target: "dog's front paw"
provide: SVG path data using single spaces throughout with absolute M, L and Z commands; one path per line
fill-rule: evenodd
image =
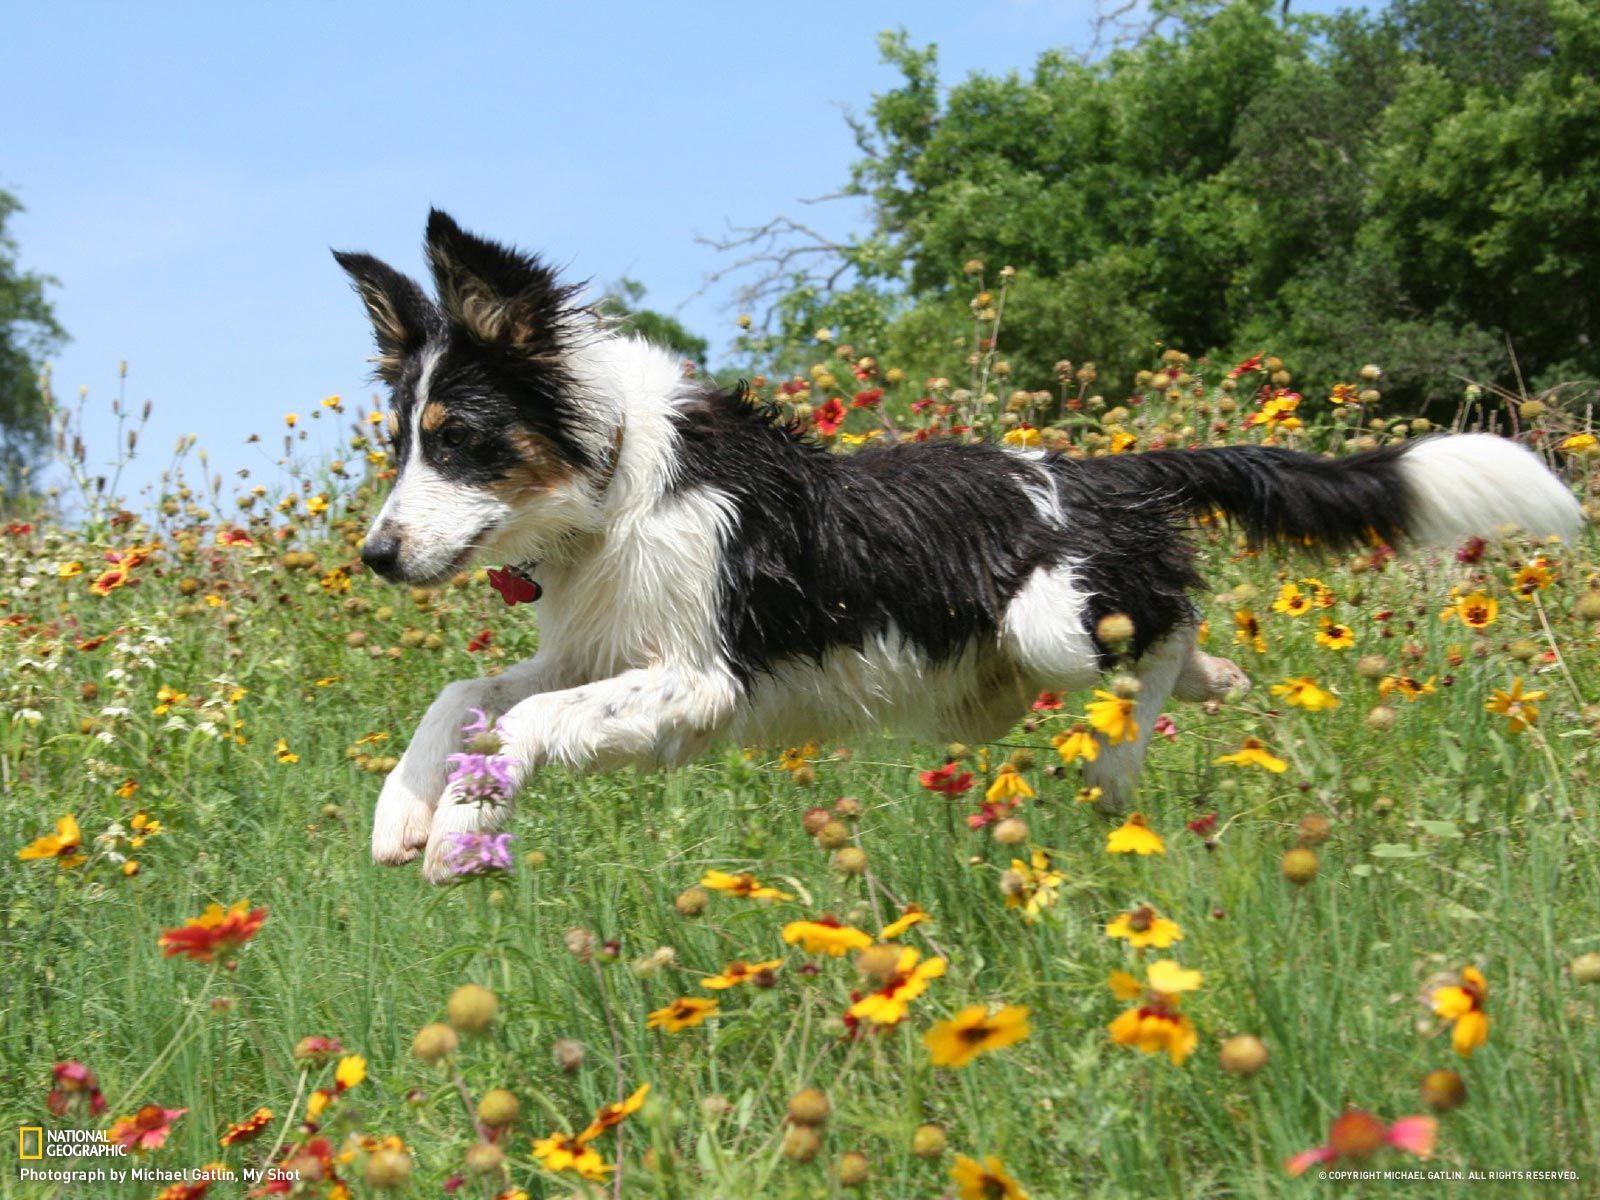
M 420 787 L 414 773 L 408 771 L 404 758 L 385 781 L 374 817 L 371 842 L 372 857 L 380 864 L 398 865 L 411 861 L 427 843 L 433 820 L 436 796 L 430 788 Z
M 471 873 L 483 860 L 485 848 L 482 844 L 486 837 L 502 827 L 510 813 L 509 803 L 499 800 L 485 800 L 467 794 L 457 785 L 450 785 L 433 811 L 431 827 L 426 837 L 426 846 L 422 871 L 427 881 L 436 885 L 448 883 L 465 873 Z

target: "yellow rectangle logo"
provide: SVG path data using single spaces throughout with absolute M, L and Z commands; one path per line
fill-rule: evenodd
M 19 1127 L 18 1133 L 19 1159 L 26 1161 L 35 1161 L 43 1159 L 43 1132 L 42 1127 Z M 30 1133 L 32 1136 L 32 1143 L 34 1148 L 31 1154 L 28 1149 Z

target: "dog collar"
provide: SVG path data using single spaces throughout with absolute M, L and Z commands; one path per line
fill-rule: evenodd
M 537 601 L 542 593 L 542 588 L 531 576 L 530 572 L 537 567 L 536 563 L 522 564 L 508 564 L 498 569 L 490 569 L 487 573 L 489 583 L 508 606 Z

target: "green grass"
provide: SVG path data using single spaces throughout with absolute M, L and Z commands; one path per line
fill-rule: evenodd
M 1592 534 L 1542 599 L 1555 639 L 1505 583 L 1521 551 L 1497 547 L 1483 563 L 1501 619 L 1482 637 L 1436 618 L 1461 567 L 1286 565 L 1327 580 L 1359 642 L 1341 655 L 1314 644 L 1315 620 L 1270 613 L 1280 563 L 1208 550 L 1208 574 L 1219 590 L 1253 582 L 1270 649 L 1232 648 L 1232 607 L 1210 598 L 1211 650 L 1237 655 L 1257 690 L 1215 714 L 1174 704 L 1179 736 L 1152 749 L 1139 805 L 1168 846 L 1164 857 L 1107 856 L 1107 819 L 1075 801 L 1073 776 L 1047 777 L 1050 725 L 970 753 L 1034 749 L 1028 846 L 1047 848 L 1066 877 L 1059 903 L 1031 926 L 1003 904 L 999 878 L 1017 849 L 965 828 L 979 790 L 951 805 L 919 788 L 915 771 L 941 763 L 945 748 L 868 738 L 820 749 L 811 786 L 797 786 L 765 750 L 747 759 L 734 747 L 671 774 L 539 775 L 518 806 L 515 875 L 441 891 L 368 861 L 365 838 L 381 780 L 346 752 L 368 732 L 390 734 L 378 753 L 398 753 L 435 689 L 486 664 L 462 647 L 489 626 L 503 663 L 532 651 L 535 621 L 473 584 L 418 602 L 362 576 L 332 595 L 264 550 L 170 552 L 137 569 L 140 585 L 101 599 L 54 567 L 91 549 L 38 532 L 8 540 L 3 589 L 23 627 L 6 629 L 8 718 L 0 727 L 5 819 L 0 1125 L 57 1124 L 43 1106 L 53 1062 L 77 1058 L 97 1073 L 115 1117 L 149 1102 L 188 1109 L 152 1165 L 259 1164 L 306 1090 L 330 1083 L 331 1065 L 303 1074 L 293 1048 L 307 1034 L 334 1037 L 369 1062 L 369 1079 L 333 1103 L 324 1131 L 337 1147 L 353 1131 L 402 1137 L 415 1160 L 407 1196 L 436 1196 L 475 1139 L 455 1080 L 410 1056 L 411 1039 L 464 981 L 485 983 L 501 1000 L 491 1033 L 465 1039 L 457 1064 L 469 1094 L 506 1086 L 522 1101 L 506 1177 L 458 1193 L 489 1196 L 514 1183 L 538 1198 L 582 1189 L 532 1165 L 530 1138 L 581 1126 L 624 1085 L 653 1084 L 652 1103 L 624 1126 L 623 1195 L 646 1197 L 930 1197 L 948 1193 L 952 1154 L 998 1155 L 1033 1197 L 1275 1197 L 1337 1187 L 1341 1195 L 1381 1194 L 1417 1184 L 1288 1182 L 1281 1160 L 1324 1139 L 1329 1120 L 1350 1103 L 1391 1118 L 1420 1111 L 1419 1079 L 1438 1066 L 1460 1070 L 1470 1098 L 1440 1120 L 1439 1151 L 1431 1164 L 1385 1155 L 1376 1167 L 1460 1170 L 1575 1169 L 1582 1183 L 1484 1182 L 1472 1195 L 1592 1195 L 1600 1188 L 1599 987 L 1576 984 L 1566 964 L 1600 945 L 1595 724 L 1556 665 L 1511 657 L 1517 639 L 1558 647 L 1584 700 L 1600 701 L 1596 622 L 1570 613 L 1598 559 Z M 827 910 L 872 930 L 911 900 L 936 918 L 905 940 L 951 960 L 901 1028 L 848 1043 L 838 1022 L 856 978 L 849 960 L 811 960 L 779 939 L 785 921 Z M 1201 1047 L 1183 1067 L 1110 1043 L 1105 1027 L 1121 1010 L 1105 979 L 1138 957 L 1102 934 L 1107 919 L 1143 899 L 1183 925 L 1173 956 L 1206 976 L 1187 1003 Z M 920 1034 L 963 1004 L 1008 1002 L 1032 1009 L 1032 1037 L 958 1071 L 932 1068 Z M 271 914 L 231 971 L 161 956 L 156 937 L 209 904 L 246 897 Z M 87 841 L 142 809 L 163 821 L 129 879 L 102 852 L 72 871 L 15 852 L 73 812 Z M 644 1017 L 732 959 L 785 958 L 777 987 L 722 992 L 722 1018 L 676 1035 L 646 1031 Z M 1471 963 L 1487 974 L 1489 1044 L 1462 1060 L 1419 997 L 1431 976 Z M 841 877 L 800 827 L 806 808 L 856 796 L 867 877 Z M 1409 673 L 1440 682 L 1383 733 L 1365 724 L 1377 687 L 1355 670 L 1360 654 L 1382 654 L 1393 670 L 1410 643 Z M 749 869 L 799 898 L 771 906 L 719 895 L 697 919 L 678 915 L 673 899 L 711 867 Z M 835 1107 L 816 1163 L 794 1164 L 779 1154 L 788 1098 L 807 1084 L 825 1088 Z M 1549 693 L 1536 730 L 1513 736 L 1483 701 L 1517 675 Z M 1279 871 L 1302 815 L 1332 818 L 1316 879 L 1295 887 Z M 244 744 L 168 726 L 237 683 Z M 1312 715 L 1278 707 L 1266 685 L 1302 673 L 1339 692 L 1339 708 Z M 1253 1079 L 1225 1075 L 1216 1059 L 1221 1038 L 1259 1034 L 1272 1059 Z M 1212 765 L 1255 734 L 1292 764 L 1282 776 Z M 264 1104 L 277 1115 L 262 1139 L 222 1152 L 217 1135 Z M 829 1166 L 846 1149 L 865 1152 L 875 1176 L 858 1194 L 840 1188 Z M 950 1154 L 925 1162 L 909 1153 L 914 1127 L 931 1120 L 947 1130 Z M 579 961 L 563 940 L 575 928 L 620 945 L 616 961 Z M 1226 830 L 1211 850 L 1184 823 L 1215 809 Z M 325 570 L 349 555 L 339 536 L 306 540 Z M 584 1065 L 569 1074 L 551 1055 L 560 1037 L 583 1043 Z M 164 639 L 143 667 L 119 649 L 148 633 Z M 0 1178 L 3 1194 L 76 1194 L 19 1184 L 11 1161 Z M 163 683 L 191 695 L 164 717 L 151 713 Z M 676 964 L 641 976 L 633 964 L 667 946 Z M 121 628 L 101 649 L 77 652 L 72 639 Z M 93 1195 L 155 1195 L 149 1183 L 94 1189 Z M 440 648 L 403 645 L 405 630 L 440 634 Z M 341 1169 L 364 1196 L 361 1161 Z M 300 761 L 277 762 L 279 737 Z

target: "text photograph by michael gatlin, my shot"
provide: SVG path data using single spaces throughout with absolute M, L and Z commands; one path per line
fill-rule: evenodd
M 0 170 L 0 1200 L 1264 1200 L 1439 1195 L 1584 1198 L 1600 1193 L 1600 12 L 1589 0 L 974 0 L 811 5 L 122 5 L 65 0 L 0 13 L 11 96 Z

